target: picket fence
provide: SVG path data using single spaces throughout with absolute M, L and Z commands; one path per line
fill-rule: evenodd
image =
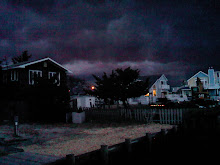
M 85 110 L 86 115 L 86 119 L 90 121 L 125 121 L 123 120 L 130 121 L 137 121 L 147 123 L 155 122 L 163 124 L 181 124 L 183 120 L 183 114 L 189 109 L 89 109 Z

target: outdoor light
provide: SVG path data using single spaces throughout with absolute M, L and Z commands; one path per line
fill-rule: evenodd
M 94 90 L 95 88 L 95 86 L 92 86 L 91 89 Z
M 149 93 L 148 93 L 144 96 L 147 97 L 149 96 Z
M 157 105 L 152 104 L 152 105 L 149 106 L 164 106 L 166 105 L 161 105 L 157 104 Z

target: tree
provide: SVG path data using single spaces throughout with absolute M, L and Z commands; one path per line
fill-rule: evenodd
M 67 79 L 67 85 L 70 90 L 70 94 L 73 95 L 84 94 L 85 92 L 84 93 L 84 88 L 86 88 L 87 82 L 85 80 L 75 77 L 71 75 L 72 76 L 68 76 Z
M 12 62 L 15 64 L 22 62 L 28 61 L 31 57 L 33 55 L 29 55 L 27 50 L 25 50 L 22 54 L 22 55 L 15 57 L 12 58 Z
M 0 87 L 2 83 L 2 76 L 3 78 L 2 73 L 2 65 L 1 67 L 2 61 L 0 59 Z
M 116 87 L 116 77 L 113 71 L 112 74 L 109 76 L 108 77 L 106 73 L 103 74 L 102 78 L 100 78 L 97 76 L 93 75 L 96 81 L 95 89 L 91 91 L 88 91 L 89 93 L 101 99 L 103 99 L 106 104 L 110 104 L 110 102 L 117 101 L 118 99 L 116 93 L 115 95 Z
M 148 79 L 144 82 L 145 81 L 138 80 L 139 74 L 140 71 L 138 69 L 134 70 L 129 67 L 125 69 L 124 70 L 120 68 L 112 71 L 112 73 L 108 76 L 105 72 L 101 78 L 97 76 L 93 75 L 96 81 L 96 85 L 94 90 L 87 92 L 105 101 L 105 103 L 108 103 L 112 101 L 122 101 L 124 106 L 124 107 L 128 107 L 128 104 L 127 99 L 129 98 L 138 97 L 147 93 L 148 91 Z

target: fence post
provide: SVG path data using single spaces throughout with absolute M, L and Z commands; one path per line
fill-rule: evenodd
M 67 165 L 76 165 L 75 157 L 74 154 L 68 154 L 70 155 L 66 155 L 66 157 Z
M 146 147 L 148 153 L 149 151 L 149 154 L 152 150 L 152 138 L 149 133 L 146 133 Z
M 104 165 L 108 165 L 109 161 L 108 158 L 109 160 L 108 153 L 108 145 L 101 145 L 101 155 L 103 162 Z
M 163 146 L 165 144 L 167 139 L 166 138 L 166 130 L 165 129 L 161 129 L 161 142 Z
M 131 139 L 125 139 L 126 150 L 128 153 L 129 154 L 132 152 L 132 148 Z
M 14 136 L 17 137 L 19 136 L 18 123 L 18 116 L 14 116 Z

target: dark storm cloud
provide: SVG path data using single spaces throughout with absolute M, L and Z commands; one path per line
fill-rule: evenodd
M 144 0 L 79 0 L 75 1 L 63 0 L 8 0 L 10 1 L 0 1 L 0 57 L 6 55 L 10 57 L 21 54 L 22 51 L 26 49 L 37 58 L 46 56 L 50 56 L 56 60 L 74 68 L 72 65 L 77 61 L 81 61 L 81 65 L 89 63 L 91 67 L 101 62 L 108 64 L 112 62 L 116 67 L 127 62 L 132 65 L 143 68 L 147 65 L 152 66 L 157 74 L 164 67 L 171 67 L 167 72 L 171 73 L 172 69 L 182 70 L 184 65 L 194 67 L 217 64 L 218 60 L 219 46 L 219 21 L 218 4 L 214 1 L 209 0 L 198 3 L 185 1 L 176 1 L 156 0 L 152 1 Z M 111 64 L 108 68 L 113 67 Z
M 16 8 L 29 8 L 33 10 L 34 10 L 34 12 L 44 13 L 50 11 L 54 5 L 55 4 L 55 0 L 8 0 L 8 3 L 12 5 Z

